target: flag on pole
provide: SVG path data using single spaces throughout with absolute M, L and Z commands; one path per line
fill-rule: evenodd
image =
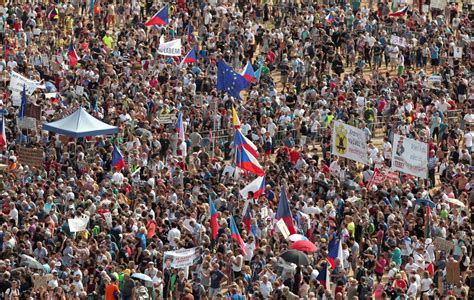
M 179 112 L 175 127 L 175 131 L 178 133 L 178 137 L 181 141 L 185 141 L 185 133 L 183 121 L 182 116 L 182 112 Z
M 334 22 L 335 20 L 334 15 L 333 17 L 332 13 L 329 13 L 326 17 L 326 19 L 325 17 L 327 23 L 331 23 L 330 24 Z
M 186 55 L 183 59 L 180 64 L 180 68 L 185 64 L 189 64 L 197 62 L 197 53 L 195 48 L 193 47 Z
M 248 139 L 248 138 L 244 136 L 240 130 L 236 130 L 234 136 L 234 145 L 237 149 L 244 148 L 252 155 L 256 158 L 260 157 L 259 156 L 256 145 Z
M 251 209 L 250 205 L 247 205 L 245 210 L 244 215 L 242 220 L 246 227 L 247 231 L 247 233 L 251 234 L 251 220 L 252 218 Z
M 280 192 L 279 202 L 275 216 L 275 220 L 283 219 L 290 233 L 290 235 L 293 234 L 297 233 L 297 232 L 294 226 L 292 214 L 290 209 L 288 200 L 285 188 L 283 185 Z
M 241 237 L 235 222 L 233 217 L 231 215 L 230 217 L 230 222 L 231 236 L 239 245 L 244 255 L 247 253 L 245 244 L 242 238 Z
M 69 65 L 71 66 L 75 66 L 78 62 L 79 60 L 79 56 L 78 56 L 76 51 L 75 50 L 72 39 L 71 38 L 70 44 L 68 50 Z
M 237 99 L 241 99 L 240 94 L 241 91 L 249 87 L 250 87 L 250 83 L 241 75 L 236 72 L 222 60 L 219 60 L 217 64 L 218 68 L 216 86 L 217 84 L 217 90 L 227 92 L 231 96 Z
M 257 81 L 256 76 L 251 63 L 248 61 L 242 73 L 240 74 L 249 82 L 253 82 Z
M 194 29 L 192 25 L 190 24 L 189 23 L 186 27 L 187 42 L 190 43 L 194 42 L 196 40 L 194 35 L 193 33 Z
M 240 148 L 236 147 L 235 163 L 236 167 L 237 167 L 245 171 L 248 171 L 253 173 L 257 175 L 258 176 L 264 176 L 265 174 L 263 168 L 255 157 L 244 148 Z
M 214 204 L 214 201 L 209 196 L 210 215 L 210 223 L 212 232 L 213 240 L 216 240 L 218 233 L 219 227 L 218 220 L 218 216 L 217 211 Z
M 239 192 L 245 200 L 246 198 L 247 200 L 249 192 L 253 192 L 253 199 L 256 200 L 265 192 L 265 184 L 266 186 L 265 180 L 265 176 L 262 176 L 258 177 L 241 190 Z
M 3 114 L 1 114 L 2 120 L 1 118 L 0 127 L 0 150 L 2 150 L 6 149 L 7 145 L 7 141 L 5 129 L 5 115 Z
M 153 16 L 147 21 L 144 24 L 145 27 L 156 25 L 165 25 L 169 24 L 169 5 L 167 4 Z
M 332 269 L 335 269 L 337 265 L 336 264 L 336 259 L 337 257 L 342 264 L 343 260 L 343 256 L 342 245 L 341 240 L 337 241 L 336 240 L 332 240 L 330 244 L 328 246 L 328 251 L 327 260 L 331 266 Z
M 126 165 L 121 152 L 115 144 L 113 145 L 112 160 L 112 166 L 116 168 L 118 172 L 119 171 L 122 170 L 125 166 Z
M 401 17 L 406 15 L 408 10 L 408 6 L 405 7 L 399 10 L 388 14 L 391 17 Z
M 255 72 L 256 81 L 259 82 L 261 77 L 262 67 L 260 66 Z
M 316 278 L 320 283 L 326 290 L 330 290 L 330 273 L 328 267 L 329 264 L 327 263 L 326 262 Z
M 22 121 L 26 114 L 27 103 L 26 88 L 25 83 L 23 86 L 23 90 L 21 93 L 21 102 L 19 110 L 19 119 Z
M 430 238 L 431 236 L 431 209 L 430 205 L 426 205 L 425 208 L 426 208 L 425 219 L 425 238 Z
M 240 122 L 237 112 L 238 111 L 236 111 L 234 106 L 232 106 L 232 121 L 234 128 L 239 129 L 241 125 Z

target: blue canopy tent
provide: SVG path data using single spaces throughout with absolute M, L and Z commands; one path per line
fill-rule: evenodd
M 49 123 L 43 124 L 43 130 L 45 130 L 56 133 L 71 137 L 78 138 L 89 136 L 108 135 L 117 134 L 119 131 L 118 127 L 112 126 L 98 120 L 85 111 L 82 107 L 72 114 L 60 120 Z

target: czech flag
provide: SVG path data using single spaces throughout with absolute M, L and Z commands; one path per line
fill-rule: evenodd
M 244 148 L 245 149 L 252 155 L 256 158 L 260 157 L 259 156 L 258 154 L 256 145 L 246 137 L 244 136 L 240 130 L 236 130 L 235 132 L 234 139 L 234 147 L 236 147 L 236 149 Z
M 254 200 L 258 200 L 261 195 L 265 192 L 265 184 L 266 186 L 265 180 L 265 176 L 260 176 L 262 177 L 258 177 L 250 183 L 247 186 L 240 190 L 240 193 L 244 199 L 247 199 L 248 197 L 249 192 L 253 192 L 253 198 Z
M 258 176 L 264 176 L 265 174 L 263 168 L 255 157 L 244 148 L 236 148 L 236 159 L 235 163 L 237 167 L 245 171 L 248 171 L 253 173 L 257 175 Z
M 251 64 L 249 60 L 246 65 L 242 73 L 240 74 L 249 82 L 256 82 L 257 80 L 255 73 Z
M 214 204 L 214 201 L 209 197 L 210 216 L 210 221 L 213 239 L 216 240 L 218 233 L 219 227 L 218 220 L 218 216 L 217 211 Z
M 330 244 L 328 246 L 328 254 L 326 258 L 329 263 L 330 264 L 332 269 L 335 269 L 337 265 L 336 264 L 336 258 L 339 258 L 339 260 L 342 264 L 343 260 L 342 245 L 341 240 L 337 241 L 336 240 L 332 240 Z
M 116 168 L 118 172 L 119 171 L 122 170 L 125 166 L 125 162 L 123 158 L 122 154 L 116 145 L 113 146 L 112 159 L 112 166 Z
M 189 64 L 197 62 L 197 53 L 195 48 L 193 47 L 186 55 L 183 59 L 180 64 L 180 68 L 181 67 L 185 64 Z
M 230 215 L 230 220 L 231 238 L 233 239 L 237 242 L 242 250 L 244 255 L 246 255 L 246 247 L 244 242 L 240 235 L 237 227 L 233 217 L 231 216 Z
M 78 63 L 79 58 L 77 54 L 73 45 L 73 41 L 71 40 L 68 50 L 69 65 L 73 67 L 74 66 Z
M 146 22 L 145 21 L 144 26 L 162 25 L 166 25 L 169 24 L 169 5 L 167 4 L 151 18 Z
M 2 114 L 2 119 L 0 123 L 0 149 L 4 150 L 7 146 L 7 142 L 5 128 L 5 116 L 6 115 Z
M 328 269 L 328 264 L 326 263 L 316 278 L 323 287 L 327 290 L 331 289 L 330 288 L 330 273 Z
M 333 17 L 332 13 L 329 13 L 326 17 L 327 24 L 328 23 L 333 23 L 335 20 L 334 15 Z
M 290 208 L 289 209 L 289 204 L 285 188 L 282 186 L 280 193 L 280 197 L 279 202 L 275 216 L 275 220 L 283 219 L 290 233 L 290 235 L 293 234 L 297 233 L 297 232 L 294 226 L 293 219 Z
M 181 141 L 185 141 L 185 137 L 184 126 L 182 116 L 182 112 L 179 112 L 175 127 L 175 131 L 178 133 L 178 137 Z
M 259 67 L 255 72 L 256 81 L 258 81 L 256 82 L 260 81 L 261 75 L 262 67 Z
M 187 42 L 190 43 L 195 42 L 195 37 L 193 33 L 194 28 L 193 27 L 191 24 L 188 24 L 186 27 Z
M 401 17 L 406 15 L 408 10 L 408 6 L 405 7 L 395 12 L 389 13 L 388 16 L 393 17 Z
M 239 129 L 241 125 L 240 122 L 239 118 L 234 106 L 232 106 L 232 121 L 234 128 Z

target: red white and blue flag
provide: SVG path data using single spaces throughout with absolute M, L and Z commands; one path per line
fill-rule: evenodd
M 328 254 L 326 258 L 329 263 L 330 264 L 332 269 L 335 269 L 337 265 L 336 264 L 336 259 L 338 258 L 341 264 L 343 261 L 343 256 L 342 245 L 341 240 L 337 241 L 334 239 L 329 243 L 328 248 Z
M 113 146 L 112 159 L 112 166 L 116 168 L 118 172 L 119 171 L 122 170 L 125 166 L 125 162 L 123 158 L 123 156 L 121 152 L 116 145 Z
M 151 18 L 146 22 L 145 21 L 144 26 L 151 26 L 155 25 L 159 26 L 161 25 L 165 25 L 169 24 L 169 5 L 167 4 Z
M 175 127 L 175 131 L 178 133 L 178 137 L 181 141 L 185 141 L 185 133 L 183 121 L 183 117 L 182 112 L 179 112 Z
M 7 142 L 5 128 L 5 118 L 4 114 L 1 114 L 1 119 L 2 117 L 0 124 L 0 150 L 6 149 L 7 145 Z
M 219 228 L 218 219 L 218 214 L 214 204 L 214 201 L 209 197 L 210 217 L 210 223 L 212 232 L 213 240 L 216 240 L 218 233 Z
M 279 202 L 275 216 L 275 220 L 283 219 L 290 233 L 290 235 L 297 233 L 297 231 L 294 226 L 292 214 L 290 209 L 289 206 L 288 198 L 284 186 L 282 186 L 280 193 L 280 197 Z
M 252 65 L 249 60 L 246 65 L 242 73 L 240 74 L 249 82 L 256 82 L 257 80 L 257 78 L 252 66 Z
M 244 136 L 240 130 L 236 130 L 234 136 L 234 146 L 237 150 L 243 148 L 245 149 L 252 155 L 256 158 L 260 157 L 259 156 L 258 154 L 256 145 L 246 137 Z
M 244 215 L 242 220 L 246 227 L 247 231 L 247 233 L 251 234 L 251 218 L 252 220 L 251 206 L 247 204 Z
M 265 184 L 266 186 L 265 180 L 265 176 L 262 176 L 258 177 L 247 185 L 247 186 L 240 190 L 240 193 L 245 200 L 249 197 L 249 192 L 253 192 L 253 198 L 254 200 L 258 200 L 261 195 L 265 192 Z
M 233 217 L 231 215 L 230 218 L 230 224 L 231 234 L 231 238 L 237 242 L 242 250 L 242 251 L 245 256 L 247 252 L 246 250 L 246 246 L 239 232 L 236 224 Z
M 78 63 L 79 59 L 79 57 L 76 52 L 73 43 L 72 39 L 70 42 L 70 44 L 68 50 L 68 54 L 69 64 L 70 66 L 74 66 Z
M 327 290 L 331 289 L 330 288 L 330 273 L 328 267 L 328 263 L 326 263 L 321 270 L 316 278 L 323 287 Z
M 408 6 L 405 7 L 395 12 L 394 12 L 387 14 L 391 17 L 401 17 L 406 15 L 408 10 Z
M 193 47 L 186 55 L 183 59 L 180 64 L 180 68 L 181 67 L 185 64 L 189 64 L 197 62 L 197 53 L 195 48 Z
M 326 22 L 329 23 L 333 23 L 335 20 L 334 15 L 333 17 L 332 13 L 329 13 L 326 17 Z
M 257 175 L 258 176 L 264 176 L 265 174 L 263 168 L 255 157 L 249 152 L 244 148 L 236 148 L 235 163 L 237 167 L 245 171 L 248 171 L 253 173 Z

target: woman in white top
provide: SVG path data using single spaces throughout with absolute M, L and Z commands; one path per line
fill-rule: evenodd
M 237 249 L 236 252 L 238 252 L 238 255 L 234 256 L 232 256 L 231 261 L 231 268 L 233 272 L 235 280 L 241 276 L 241 273 L 244 259 L 240 249 Z
M 423 297 L 423 294 L 428 292 L 433 282 L 431 278 L 430 279 L 429 274 L 426 270 L 423 274 L 423 278 L 421 280 L 420 291 L 421 289 L 421 297 Z

